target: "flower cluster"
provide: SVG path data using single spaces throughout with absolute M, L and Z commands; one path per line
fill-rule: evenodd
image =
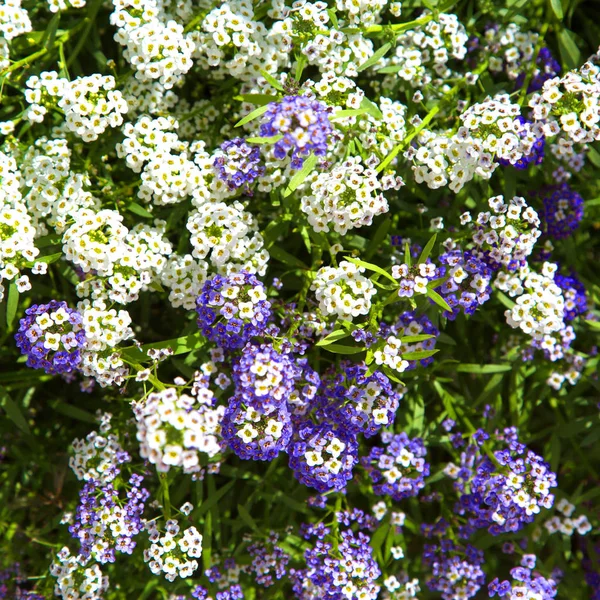
M 34 368 L 40 368 L 51 374 L 56 373 L 70 373 L 78 368 L 82 359 L 81 352 L 86 346 L 86 335 L 81 314 L 76 310 L 69 308 L 66 302 L 54 300 L 47 304 L 33 305 L 25 311 L 26 316 L 20 320 L 19 329 L 15 336 L 16 343 L 21 353 L 27 356 L 27 366 Z
M 144 559 L 148 564 L 150 570 L 154 575 L 163 574 L 168 581 L 175 581 L 178 577 L 185 578 L 192 576 L 199 566 L 197 561 L 192 559 L 201 557 L 203 536 L 192 526 L 182 531 L 176 520 L 168 520 L 165 525 L 165 531 L 162 536 L 155 522 L 147 522 L 146 527 L 151 546 L 144 550 Z
M 583 197 L 564 183 L 557 186 L 547 188 L 543 190 L 543 202 L 544 210 L 542 214 L 543 218 L 544 231 L 550 236 L 555 239 L 563 239 L 569 237 L 578 227 L 584 215 Z
M 196 302 L 196 309 L 198 316 L 198 325 L 204 335 L 210 340 L 227 350 L 239 349 L 254 337 L 260 336 L 264 333 L 271 315 L 271 303 L 266 299 L 265 288 L 254 275 L 242 272 L 225 277 L 216 275 L 205 283 Z
M 551 600 L 556 597 L 557 591 L 557 583 L 553 578 L 548 579 L 533 571 L 536 564 L 536 556 L 531 554 L 525 554 L 521 561 L 521 566 L 513 568 L 510 572 L 513 579 L 512 583 L 507 580 L 501 582 L 496 577 L 488 586 L 489 597 L 493 597 L 497 594 L 500 598 L 507 597 L 511 599 L 516 598 L 535 598 L 541 600 Z
M 311 185 L 311 194 L 303 196 L 301 207 L 313 229 L 318 232 L 328 232 L 330 224 L 337 233 L 346 234 L 349 229 L 371 225 L 374 217 L 388 211 L 388 203 L 381 191 L 381 185 L 378 180 L 376 171 L 371 168 L 365 168 L 361 163 L 360 157 L 351 157 L 330 171 L 319 174 Z
M 345 525 L 339 534 L 335 549 L 333 543 L 326 538 L 331 532 L 329 528 L 316 529 L 310 526 L 306 528 L 305 539 L 311 540 L 315 537 L 314 545 L 305 551 L 306 568 L 291 573 L 295 596 L 300 600 L 309 600 L 313 598 L 361 598 L 361 600 L 375 600 L 378 596 L 381 587 L 375 582 L 381 573 L 377 563 L 373 557 L 373 550 L 370 544 L 371 539 L 368 530 L 369 524 L 361 510 L 348 514 L 336 514 L 335 518 Z M 364 531 L 354 531 L 350 527 L 354 520 Z
M 264 137 L 276 137 L 280 138 L 273 144 L 273 154 L 276 159 L 283 160 L 289 156 L 291 160 L 290 164 L 293 169 L 301 168 L 306 157 L 311 153 L 319 157 L 324 157 L 328 149 L 328 139 L 332 133 L 333 129 L 329 119 L 329 111 L 326 105 L 318 101 L 302 96 L 286 96 L 279 102 L 269 104 L 260 127 L 260 135 Z
M 544 526 L 549 534 L 559 532 L 567 536 L 572 536 L 575 532 L 581 535 L 586 535 L 592 530 L 592 526 L 589 521 L 586 515 L 582 514 L 575 517 L 573 514 L 576 507 L 565 498 L 562 498 L 555 506 L 557 513 L 551 518 L 544 522 Z
M 586 288 L 582 282 L 578 279 L 574 273 L 569 276 L 563 275 L 556 271 L 554 277 L 554 281 L 562 291 L 562 295 L 564 299 L 564 321 L 569 322 L 586 313 L 588 308 Z
M 185 473 L 197 473 L 200 469 L 198 452 L 202 452 L 212 457 L 221 451 L 220 431 L 224 410 L 224 406 L 210 407 L 212 393 L 207 390 L 205 396 L 207 404 L 196 407 L 194 398 L 185 394 L 179 394 L 175 388 L 168 388 L 162 391 L 151 393 L 146 400 L 134 404 L 134 411 L 137 422 L 137 438 L 140 443 L 140 456 L 146 458 L 162 472 L 167 472 L 172 467 L 181 467 Z
M 135 473 L 128 481 L 127 502 L 123 504 L 113 483 L 89 479 L 80 491 L 80 501 L 75 514 L 75 521 L 69 528 L 71 535 L 80 541 L 79 555 L 86 559 L 91 557 L 101 564 L 115 561 L 116 551 L 131 554 L 136 545 L 134 538 L 144 529 L 141 518 L 149 492 L 140 486 L 144 479 Z
M 246 193 L 250 193 L 250 185 L 260 176 L 264 174 L 265 168 L 260 165 L 260 150 L 256 147 L 252 147 L 242 138 L 235 138 L 227 141 L 220 145 L 220 150 L 216 153 L 213 165 L 219 176 L 227 185 L 229 189 L 234 190 L 244 186 Z
M 430 338 L 415 342 L 406 342 L 402 341 L 402 351 L 406 354 L 431 351 L 435 348 L 437 338 L 440 332 L 433 324 L 429 317 L 425 314 L 419 315 L 414 311 L 405 311 L 398 316 L 398 321 L 389 328 L 400 341 L 403 337 L 418 336 L 431 336 Z M 424 367 L 429 365 L 434 361 L 433 356 L 428 357 L 416 360 L 408 360 L 405 370 L 410 370 L 414 369 L 419 365 Z M 382 324 L 380 328 L 380 332 L 384 333 L 389 329 L 386 325 Z
M 55 596 L 60 596 L 63 600 L 101 600 L 104 594 L 109 588 L 109 578 L 102 573 L 99 565 L 91 560 L 80 555 L 73 556 L 66 546 L 57 553 L 57 562 L 53 562 L 50 568 L 50 574 L 57 579 L 54 589 Z
M 493 269 L 505 268 L 509 271 L 514 271 L 518 267 L 523 266 L 526 259 L 532 252 L 535 243 L 541 235 L 540 221 L 536 212 L 526 202 L 524 198 L 515 196 L 506 203 L 503 196 L 496 196 L 487 200 L 491 211 L 480 212 L 473 227 L 472 240 L 477 249 L 475 256 L 485 262 Z M 462 213 L 461 223 L 471 223 L 471 218 L 469 213 Z
M 427 451 L 421 438 L 409 439 L 405 432 L 395 435 L 389 432 L 383 432 L 381 437 L 384 447 L 376 446 L 371 449 L 368 455 L 361 458 L 361 463 L 368 472 L 373 484 L 373 492 L 378 495 L 389 495 L 393 501 L 397 502 L 404 498 L 416 496 L 425 485 L 424 479 L 429 475 L 429 465 L 423 458 Z
M 355 317 L 368 314 L 371 304 L 371 299 L 376 293 L 373 283 L 363 275 L 365 268 L 347 261 L 341 261 L 338 268 L 332 267 L 322 267 L 316 274 L 311 286 L 319 303 L 320 310 L 326 315 L 336 315 L 345 319 L 351 320 Z

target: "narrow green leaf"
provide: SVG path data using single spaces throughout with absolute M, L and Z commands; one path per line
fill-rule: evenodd
M 415 343 L 427 340 L 435 337 L 434 335 L 428 334 L 420 334 L 416 335 L 406 336 L 401 337 L 402 344 L 409 343 Z
M 317 341 L 316 346 L 324 347 L 338 340 L 348 336 L 348 331 L 342 329 L 338 329 L 329 334 L 318 342 Z
M 226 484 L 222 487 L 214 494 L 210 494 L 206 501 L 200 506 L 194 516 L 198 518 L 209 511 L 212 507 L 217 505 L 222 498 L 228 493 L 235 484 L 237 480 L 233 479 Z
M 558 20 L 562 20 L 564 16 L 564 14 L 561 0 L 550 0 L 550 3 L 553 11 Z
M 427 291 L 427 295 L 431 300 L 444 309 L 449 312 L 452 312 L 452 309 L 442 297 L 436 292 L 432 289 L 428 288 Z
M 268 109 L 268 105 L 263 105 L 251 112 L 239 121 L 236 123 L 234 127 L 238 127 L 243 125 L 251 121 L 265 113 Z
M 361 72 L 366 69 L 374 65 L 390 50 L 392 46 L 391 42 L 387 42 L 380 47 L 373 55 L 358 67 L 358 72 Z
M 289 182 L 288 187 L 284 190 L 283 195 L 284 198 L 288 196 L 299 187 L 313 170 L 317 163 L 317 157 L 312 153 L 305 159 L 301 170 L 296 173 Z
M 370 271 L 375 272 L 385 277 L 392 282 L 397 285 L 397 281 L 386 271 L 380 267 L 374 264 L 351 257 L 347 257 L 347 260 Z
M 417 264 L 422 264 L 426 262 L 430 255 L 435 243 L 438 234 L 434 234 L 427 243 L 418 259 Z
M 361 104 L 361 109 L 365 109 L 367 112 L 369 114 L 378 120 L 383 120 L 384 118 L 382 113 L 378 106 L 373 102 L 366 97 L 363 97 Z
M 52 403 L 52 407 L 55 411 L 80 421 L 96 424 L 97 420 L 93 414 L 85 410 L 73 405 L 59 402 Z
M 234 100 L 245 102 L 259 106 L 263 106 L 272 102 L 276 102 L 279 100 L 278 96 L 273 95 L 269 94 L 243 94 L 234 97 Z
M 135 214 L 144 218 L 154 218 L 154 215 L 145 208 L 139 204 L 135 202 L 130 202 L 126 207 L 126 209 Z
M 434 355 L 439 352 L 439 349 L 428 350 L 418 351 L 402 354 L 402 358 L 406 360 L 422 360 L 430 357 Z
M 309 268 L 304 262 L 278 246 L 272 245 L 269 249 L 270 256 L 277 260 L 289 266 L 303 269 L 307 270 Z
M 506 308 L 511 309 L 515 306 L 515 302 L 513 301 L 507 296 L 502 292 L 498 291 L 495 292 L 497 296 L 500 301 Z
M 581 53 L 579 49 L 573 33 L 567 29 L 563 29 L 558 34 L 558 42 L 560 53 L 567 69 L 570 70 L 575 68 L 581 64 Z
M 585 323 L 590 327 L 595 330 L 596 330 L 600 331 L 600 321 L 585 320 Z
M 282 85 L 271 75 L 267 72 L 262 69 L 260 71 L 261 74 L 264 78 L 271 86 L 279 91 L 284 91 L 284 89 Z
M 200 348 L 206 343 L 206 338 L 199 332 L 189 335 L 154 343 L 144 345 L 139 348 L 135 346 L 130 346 L 125 348 L 120 351 L 122 357 L 127 360 L 141 362 L 150 360 L 147 355 L 147 351 L 151 349 L 161 349 L 168 348 L 172 349 L 174 355 L 187 353 Z
M 246 508 L 242 505 L 238 503 L 237 509 L 238 507 L 238 512 L 240 517 L 249 528 L 258 533 L 261 533 L 255 521 L 250 514 Z
M 324 349 L 330 352 L 341 354 L 355 354 L 366 351 L 363 347 L 349 346 L 338 344 L 329 344 Z
M 265 144 L 274 143 L 285 137 L 281 134 L 273 136 L 265 137 L 252 137 L 246 138 L 246 142 L 250 143 L 259 144 Z
M 436 391 L 440 397 L 447 413 L 453 420 L 457 420 L 457 414 L 454 408 L 454 400 L 453 396 L 446 391 L 438 381 L 434 381 L 433 385 Z
M 410 248 L 410 246 L 407 241 L 406 243 L 405 241 L 404 248 L 404 258 L 405 264 L 409 267 L 411 267 L 412 263 Z
M 374 235 L 372 236 L 366 251 L 364 257 L 369 258 L 374 255 L 381 246 L 383 242 L 387 237 L 391 224 L 391 219 L 386 217 L 385 217 L 377 229 Z
M 14 281 L 10 283 L 8 288 L 6 310 L 6 322 L 8 329 L 11 329 L 17 313 L 19 300 L 19 293 L 15 282 Z
M 336 112 L 334 116 L 330 117 L 329 121 L 335 121 L 340 120 L 344 118 L 350 117 L 357 116 L 367 113 L 366 109 L 361 108 L 359 109 L 351 109 L 341 110 Z
M 512 365 L 508 364 L 493 364 L 481 365 L 464 363 L 456 366 L 456 371 L 465 373 L 482 374 L 497 373 L 504 372 L 512 370 Z
M 300 54 L 296 56 L 296 60 L 295 81 L 300 82 L 304 68 L 308 65 L 308 60 L 304 54 Z
M 378 166 L 376 170 L 379 173 L 383 171 L 392 161 L 395 158 L 402 148 L 403 144 L 401 141 L 400 143 L 396 145 L 386 157 Z
M 0 385 L 0 404 L 6 413 L 9 419 L 22 431 L 27 434 L 31 434 L 29 426 L 19 407 L 12 399 L 4 388 Z

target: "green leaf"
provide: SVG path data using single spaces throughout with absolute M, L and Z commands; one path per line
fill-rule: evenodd
M 12 399 L 4 388 L 0 385 L 0 404 L 6 413 L 9 419 L 22 431 L 27 434 L 31 434 L 29 426 L 19 407 Z
M 497 296 L 500 301 L 506 308 L 511 309 L 515 306 L 515 302 L 513 301 L 507 296 L 503 293 L 499 291 L 495 291 Z
M 427 340 L 435 337 L 434 335 L 428 334 L 420 334 L 416 335 L 406 336 L 401 337 L 401 344 L 410 343 L 415 343 Z
M 493 364 L 481 365 L 464 363 L 456 366 L 456 371 L 465 373 L 482 374 L 497 373 L 504 372 L 512 370 L 512 365 L 508 364 Z
M 19 293 L 15 282 L 14 281 L 9 284 L 8 291 L 6 309 L 6 323 L 9 330 L 11 329 L 17 313 L 19 300 Z
M 403 143 L 401 142 L 395 146 L 386 157 L 379 165 L 376 170 L 377 174 L 378 173 L 382 172 L 392 161 L 402 149 Z
M 369 114 L 378 120 L 383 120 L 383 115 L 381 111 L 377 105 L 366 97 L 363 97 L 361 104 L 361 108 L 366 110 L 368 114 Z
M 590 327 L 595 330 L 596 330 L 600 331 L 600 321 L 585 320 L 585 323 Z
M 457 414 L 454 408 L 454 397 L 446 391 L 438 381 L 434 381 L 433 384 L 434 387 L 440 397 L 448 415 L 451 418 L 456 421 L 457 419 Z
M 317 163 L 317 157 L 312 153 L 305 159 L 301 170 L 296 173 L 289 182 L 288 187 L 284 190 L 283 195 L 284 198 L 288 196 L 299 187 L 313 170 Z
M 409 267 L 411 267 L 412 263 L 411 257 L 410 246 L 408 242 L 405 242 L 404 247 L 404 258 L 405 264 Z
M 550 3 L 553 11 L 558 20 L 562 20 L 564 16 L 564 14 L 561 0 L 550 0 Z
M 194 514 L 195 517 L 198 518 L 209 511 L 212 507 L 217 505 L 222 498 L 227 494 L 235 484 L 237 480 L 233 479 L 226 484 L 213 494 L 210 494 L 206 501 L 200 506 Z
M 324 349 L 328 351 L 333 353 L 344 354 L 355 354 L 366 351 L 363 347 L 349 346 L 337 344 L 328 344 Z
M 258 533 L 261 533 L 255 521 L 250 514 L 246 508 L 243 505 L 239 504 L 237 505 L 239 516 L 249 528 Z
M 308 270 L 309 268 L 304 262 L 293 255 L 284 250 L 278 246 L 274 245 L 269 247 L 269 252 L 272 257 L 281 262 L 289 266 L 303 269 Z
M 442 297 L 436 292 L 432 289 L 428 288 L 427 291 L 427 295 L 431 300 L 444 309 L 449 312 L 452 312 L 452 309 Z
M 389 42 L 384 44 L 368 59 L 358 67 L 358 73 L 374 65 L 390 50 L 392 46 L 391 42 Z
M 252 137 L 246 138 L 246 142 L 250 143 L 259 144 L 267 144 L 274 143 L 285 137 L 281 134 L 273 136 L 265 137 Z
M 276 102 L 279 100 L 278 96 L 273 95 L 269 94 L 243 94 L 234 97 L 234 100 L 245 102 L 259 106 L 263 106 L 272 102 Z
M 189 335 L 154 343 L 144 345 L 139 348 L 135 346 L 131 346 L 124 348 L 120 351 L 122 358 L 127 360 L 141 362 L 150 360 L 146 352 L 151 349 L 161 349 L 168 348 L 172 349 L 174 355 L 187 353 L 200 348 L 206 343 L 206 339 L 199 331 Z
M 25 264 L 30 268 L 33 267 L 36 262 L 44 263 L 47 264 L 51 264 L 57 262 L 63 255 L 62 251 L 58 253 L 55 253 L 36 258 L 35 261 L 29 261 Z
M 301 54 L 296 56 L 296 60 L 295 81 L 300 82 L 302 74 L 304 70 L 308 63 L 307 57 L 303 54 Z
M 97 424 L 97 420 L 93 414 L 85 410 L 73 405 L 60 402 L 55 402 L 50 405 L 55 411 L 77 420 L 94 424 Z
M 347 257 L 347 260 L 370 271 L 375 272 L 385 277 L 392 282 L 397 285 L 397 281 L 386 271 L 380 267 L 371 263 L 357 259 L 353 257 Z
M 261 74 L 264 78 L 271 86 L 279 91 L 284 91 L 284 89 L 282 85 L 271 75 L 267 72 L 261 69 L 260 72 Z
M 329 121 L 335 121 L 350 117 L 362 115 L 367 113 L 366 109 L 361 108 L 359 109 L 351 109 L 341 110 L 336 112 L 334 116 L 330 117 Z
M 369 258 L 374 255 L 381 246 L 383 242 L 387 237 L 391 224 L 391 218 L 384 218 L 374 234 L 371 238 L 365 253 L 365 258 Z
M 406 360 L 422 360 L 434 355 L 439 352 L 439 349 L 428 350 L 418 351 L 402 354 L 402 358 Z
M 126 207 L 127 210 L 135 214 L 144 218 L 154 218 L 154 215 L 145 208 L 139 204 L 135 202 L 130 202 Z
M 237 122 L 234 127 L 238 127 L 243 125 L 251 121 L 265 113 L 268 109 L 268 105 L 264 105 L 256 109 Z
M 348 336 L 348 331 L 343 329 L 339 329 L 334 331 L 316 343 L 316 346 L 323 347 L 328 345 L 338 340 Z
M 567 29 L 563 29 L 558 34 L 558 45 L 562 58 L 567 70 L 575 69 L 581 62 L 581 53 L 579 49 L 573 33 Z
M 434 234 L 427 243 L 418 259 L 417 264 L 422 264 L 426 262 L 430 255 L 436 240 L 438 234 Z

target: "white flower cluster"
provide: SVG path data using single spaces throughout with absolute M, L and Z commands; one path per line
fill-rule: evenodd
M 600 139 L 600 71 L 600 67 L 590 61 L 584 64 L 580 69 L 568 72 L 562 77 L 556 77 L 545 82 L 540 93 L 533 94 L 529 101 L 529 105 L 532 109 L 532 115 L 534 119 L 542 122 L 542 129 L 547 138 L 554 137 L 562 131 L 574 142 L 584 144 L 592 143 Z
M 505 71 L 509 79 L 515 81 L 523 72 L 523 66 L 533 63 L 535 48 L 540 34 L 529 31 L 521 31 L 519 25 L 510 22 L 505 28 L 489 27 L 484 33 L 482 44 L 486 52 L 490 54 L 489 59 L 489 70 L 494 73 Z
M 257 230 L 257 225 L 251 214 L 245 211 L 243 205 L 236 200 L 230 205 L 220 202 L 206 202 L 196 210 L 191 212 L 187 222 L 187 228 L 191 233 L 191 242 L 194 249 L 192 254 L 195 258 L 208 260 L 223 275 L 243 271 L 265 275 L 269 255 L 264 246 L 263 238 Z
M 383 83 L 384 89 L 392 89 L 397 83 L 397 78 L 404 80 L 413 88 L 417 88 L 427 94 L 438 94 L 446 92 L 449 88 L 445 80 L 453 76 L 453 71 L 448 67 L 448 62 L 453 59 L 462 60 L 466 56 L 468 35 L 455 14 L 438 14 L 438 20 L 432 20 L 424 25 L 402 33 L 396 40 L 395 54 L 377 63 L 386 67 L 387 72 L 394 71 L 394 76 L 389 76 Z M 423 16 L 430 14 L 426 11 Z
M 58 562 L 53 562 L 50 568 L 50 572 L 57 580 L 54 590 L 55 595 L 60 597 L 64 600 L 101 600 L 104 594 L 109 588 L 109 578 L 103 575 L 99 565 L 89 558 L 85 558 L 81 555 L 72 556 L 68 548 L 64 546 L 57 556 Z
M 261 78 L 260 70 L 275 74 L 280 66 L 288 66 L 291 46 L 288 33 L 274 27 L 270 32 L 262 21 L 254 19 L 254 6 L 250 0 L 231 0 L 219 3 L 202 20 L 199 31 L 190 32 L 195 45 L 194 55 L 200 67 L 206 70 L 210 69 L 213 77 L 220 79 L 231 77 L 243 81 L 249 81 Z
M 86 335 L 86 348 L 82 353 L 81 372 L 87 377 L 93 378 L 103 387 L 122 384 L 129 372 L 116 348 L 118 344 L 135 336 L 130 326 L 131 322 L 130 314 L 126 310 L 107 309 L 106 303 L 101 300 L 90 301 L 86 299 L 78 303 L 77 308 L 83 316 L 83 323 Z
M 415 151 L 412 147 L 405 153 L 405 157 L 414 160 L 413 170 L 417 184 L 425 182 L 432 190 L 446 185 L 456 193 L 476 175 L 486 179 L 490 178 L 498 165 L 497 159 L 503 159 L 513 165 L 530 154 L 536 141 L 542 134 L 540 124 L 522 123 L 517 117 L 521 114 L 519 105 L 511 103 L 508 95 L 502 94 L 470 107 L 460 115 L 462 125 L 455 134 L 436 134 L 425 130 L 419 136 L 420 148 Z
M 420 591 L 419 580 L 415 578 L 411 580 L 409 580 L 407 573 L 401 574 L 399 579 L 393 575 L 390 576 L 384 581 L 384 585 L 387 591 L 384 593 L 383 600 L 409 600 L 413 598 L 417 598 Z
M 383 348 L 375 351 L 374 356 L 375 363 L 378 365 L 385 365 L 401 373 L 407 369 L 409 365 L 408 361 L 404 360 L 400 353 L 401 341 L 402 340 L 393 335 L 392 335 L 386 338 Z
M 48 8 L 52 13 L 56 13 L 63 10 L 67 10 L 69 8 L 83 8 L 86 4 L 86 0 L 47 0 Z
M 369 26 L 374 24 L 380 20 L 380 13 L 388 4 L 388 0 L 336 0 L 335 6 L 337 10 L 338 20 L 345 24 L 357 26 Z M 399 6 L 400 2 L 395 3 Z
M 586 365 L 585 358 L 576 354 L 571 351 L 568 351 L 560 358 L 564 358 L 562 370 L 552 372 L 545 382 L 556 391 L 560 390 L 565 382 L 571 385 L 575 385 L 580 378 L 583 370 Z M 562 351 L 562 347 L 557 343 L 553 349 Z
M 182 467 L 184 473 L 194 473 L 200 470 L 198 451 L 205 453 L 212 458 L 221 450 L 220 433 L 220 423 L 225 409 L 223 405 L 211 409 L 212 394 L 207 390 L 203 395 L 198 397 L 204 404 L 194 407 L 197 401 L 192 397 L 185 394 L 179 395 L 176 389 L 169 388 L 158 392 L 151 393 L 146 400 L 134 404 L 134 410 L 137 422 L 137 438 L 140 442 L 140 455 L 156 465 L 159 472 L 166 472 L 172 467 Z
M 315 293 L 321 312 L 326 315 L 336 315 L 344 319 L 350 320 L 360 315 L 368 314 L 371 306 L 371 299 L 376 293 L 373 283 L 361 274 L 366 269 L 347 261 L 342 261 L 338 267 L 322 267 L 317 273 L 312 283 L 311 288 Z
M 79 296 L 105 297 L 123 304 L 137 300 L 140 291 L 146 289 L 149 284 L 157 278 L 166 261 L 165 256 L 170 254 L 172 249 L 170 243 L 164 237 L 166 223 L 156 219 L 154 228 L 140 223 L 130 231 L 122 224 L 123 216 L 115 210 L 103 209 L 96 213 L 90 210 L 84 209 L 73 214 L 74 223 L 63 234 L 63 247 L 65 258 L 81 269 L 86 274 L 90 274 L 91 279 L 85 279 L 75 287 Z
M 88 434 L 85 439 L 73 439 L 72 448 L 73 453 L 69 460 L 69 465 L 78 479 L 87 481 L 91 479 L 104 483 L 108 483 L 114 479 L 115 473 L 111 468 L 118 464 L 117 455 L 121 455 L 124 451 L 116 435 L 108 433 L 110 426 L 101 428 L 101 433 L 93 431 Z
M 377 119 L 371 114 L 367 114 L 357 119 L 358 138 L 365 150 L 377 151 L 381 156 L 385 156 L 392 151 L 393 147 L 406 137 L 406 105 L 382 96 L 379 101 L 379 109 L 382 115 L 382 119 Z M 387 187 L 383 185 L 384 190 L 392 186 Z
M 174 308 L 182 307 L 188 310 L 194 310 L 196 306 L 196 301 L 207 278 L 208 265 L 204 260 L 196 259 L 188 254 L 182 256 L 174 254 L 168 258 L 164 268 L 161 272 L 161 283 L 170 289 L 169 294 L 169 301 Z
M 16 155 L 21 170 L 24 199 L 37 231 L 37 235 L 45 235 L 49 233 L 47 225 L 55 229 L 58 234 L 64 232 L 72 215 L 82 208 L 95 208 L 99 206 L 99 202 L 86 188 L 91 184 L 88 175 L 71 172 L 71 152 L 65 139 L 59 138 L 51 140 L 41 137 L 21 155 Z
M 72 81 L 60 77 L 54 72 L 44 72 L 41 77 L 33 76 L 27 82 L 26 100 L 31 105 L 26 113 L 26 117 L 31 121 L 41 123 L 47 111 L 47 105 L 55 104 L 65 113 L 65 126 L 86 142 L 95 141 L 107 128 L 120 126 L 123 122 L 123 116 L 129 109 L 120 90 L 116 89 L 116 82 L 113 76 L 105 76 L 97 74 L 78 78 Z
M 507 322 L 513 328 L 519 328 L 525 333 L 530 335 L 536 340 L 542 340 L 542 348 L 546 342 L 551 349 L 556 344 L 552 334 L 565 328 L 564 319 L 564 299 L 560 287 L 555 284 L 553 277 L 557 268 L 556 264 L 545 262 L 542 267 L 541 274 L 532 271 L 528 265 L 522 266 L 513 274 L 500 271 L 494 283 L 496 288 L 516 298 L 514 307 L 505 311 Z
M 576 517 L 572 517 L 576 507 L 570 502 L 566 498 L 562 498 L 556 505 L 556 509 L 559 514 L 552 517 L 543 524 L 550 535 L 559 532 L 570 537 L 576 532 L 580 535 L 585 535 L 592 530 L 592 526 L 586 516 L 582 514 Z
M 141 81 L 149 81 L 158 80 L 165 89 L 170 89 L 180 82 L 193 65 L 192 56 L 194 45 L 191 34 L 185 34 L 183 26 L 163 13 L 158 3 L 153 0 L 113 0 L 114 9 L 110 19 L 111 24 L 118 28 L 113 39 L 124 47 L 123 56 L 136 70 L 136 78 Z M 186 4 L 180 2 L 181 7 Z
M 203 537 L 193 525 L 182 532 L 176 520 L 170 520 L 166 522 L 165 533 L 161 535 L 155 523 L 151 522 L 146 523 L 151 544 L 150 548 L 144 550 L 144 559 L 153 574 L 157 575 L 163 573 L 168 581 L 174 581 L 177 577 L 184 578 L 190 577 L 198 568 L 198 562 L 192 559 L 201 557 Z
M 374 217 L 389 210 L 387 201 L 381 192 L 381 187 L 376 171 L 363 165 L 360 157 L 351 157 L 327 172 L 320 173 L 311 185 L 311 194 L 302 196 L 301 209 L 306 215 L 315 232 L 330 232 L 329 225 L 337 232 L 343 235 L 350 229 L 371 225 Z
M 333 435 L 327 446 L 322 445 L 309 449 L 304 452 L 304 457 L 309 467 L 322 465 L 331 474 L 338 474 L 340 470 L 344 465 L 339 458 L 346 447 L 345 443 Z
M 7 42 L 19 36 L 32 30 L 32 25 L 27 10 L 21 7 L 21 0 L 4 0 L 0 6 L 0 34 Z
M 523 197 L 515 196 L 505 204 L 503 195 L 498 195 L 487 200 L 492 211 L 480 212 L 477 217 L 472 240 L 479 251 L 479 258 L 485 257 L 511 270 L 521 265 L 524 260 L 532 253 L 534 245 L 541 234 L 540 221 L 536 211 L 529 207 Z M 461 217 L 461 224 L 471 223 L 470 213 L 464 213 Z

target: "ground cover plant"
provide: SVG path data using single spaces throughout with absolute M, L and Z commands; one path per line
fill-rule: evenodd
M 600 433 L 598 380 L 600 179 L 600 5 L 578 0 L 339 0 L 310 2 L 282 0 L 0 0 L 0 598 L 84 600 L 436 599 L 581 600 L 600 599 Z

